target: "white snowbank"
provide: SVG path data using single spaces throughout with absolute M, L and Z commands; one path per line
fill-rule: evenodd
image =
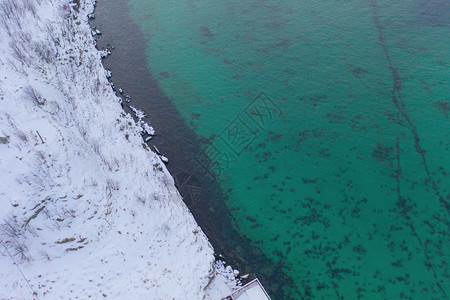
M 101 66 L 101 53 L 96 50 L 86 16 L 93 11 L 94 1 L 28 0 L 0 0 L 0 298 L 16 299 L 47 298 L 101 298 L 108 297 L 126 299 L 219 299 L 227 295 L 234 286 L 233 276 L 221 275 L 231 270 L 216 272 L 212 248 L 181 199 L 172 178 L 158 156 L 146 148 L 140 134 L 143 124 L 136 124 L 130 116 L 124 113 L 106 78 L 108 72 Z M 150 135 L 152 129 L 145 127 Z

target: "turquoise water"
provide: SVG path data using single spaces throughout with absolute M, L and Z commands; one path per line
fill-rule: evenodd
M 326 299 L 448 299 L 450 292 L 449 264 L 450 248 L 449 223 L 450 205 L 450 102 L 449 98 L 450 4 L 444 0 L 421 1 L 313 1 L 237 0 L 217 1 L 129 0 L 130 13 L 148 40 L 146 52 L 148 67 L 163 91 L 172 101 L 188 126 L 200 137 L 209 140 L 201 147 L 210 160 L 204 167 L 213 174 L 226 198 L 226 205 L 232 213 L 236 229 L 276 263 L 271 268 L 281 270 L 293 280 L 294 285 L 276 281 L 285 299 L 311 298 Z

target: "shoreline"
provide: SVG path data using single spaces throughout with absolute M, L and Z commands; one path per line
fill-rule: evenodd
M 172 102 L 160 89 L 154 77 L 148 70 L 146 64 L 145 49 L 140 45 L 145 45 L 145 40 L 137 24 L 127 15 L 121 2 L 108 3 L 108 12 L 98 10 L 103 3 L 99 1 L 95 10 L 96 18 L 89 23 L 101 31 L 103 35 L 96 37 L 98 48 L 114 47 L 112 55 L 102 60 L 104 66 L 112 71 L 111 81 L 115 83 L 116 89 L 123 88 L 124 94 L 131 93 L 131 104 L 148 113 L 152 125 L 156 131 L 156 136 L 150 140 L 149 145 L 156 145 L 158 149 L 168 156 L 170 162 L 167 167 L 174 178 L 175 183 L 191 213 L 207 236 L 216 252 L 216 259 L 224 260 L 243 274 L 250 273 L 250 277 L 242 280 L 244 284 L 257 276 L 272 294 L 282 297 L 283 293 L 280 286 L 273 282 L 273 278 L 277 278 L 282 282 L 292 282 L 281 269 L 276 270 L 277 263 L 270 260 L 244 236 L 240 236 L 233 228 L 233 219 L 224 202 L 225 197 L 219 187 L 216 179 L 209 175 L 208 170 L 201 166 L 199 161 L 207 162 L 209 158 L 204 155 L 198 155 L 209 142 L 205 140 L 199 140 L 193 131 L 187 126 Z M 199 198 L 192 198 L 193 188 L 201 188 L 201 194 Z M 127 45 L 133 44 L 132 51 Z M 170 120 L 164 116 L 171 116 Z
M 170 174 L 156 154 L 142 147 L 141 128 L 121 108 L 109 85 L 108 75 L 101 62 L 100 53 L 94 46 L 86 16 L 93 11 L 96 2 L 91 0 L 62 3 L 51 0 L 44 0 L 33 3 L 18 0 L 7 3 L 14 13 L 6 16 L 13 19 L 16 13 L 21 16 L 16 28 L 13 23 L 1 23 L 9 28 L 0 35 L 0 51 L 4 54 L 1 60 L 0 100 L 3 104 L 0 110 L 2 178 L 6 178 L 1 187 L 1 244 L 7 251 L 0 250 L 0 293 L 13 297 L 96 297 L 144 297 L 150 294 L 156 297 L 195 298 L 214 298 L 227 295 L 235 284 L 230 276 L 234 271 L 215 263 L 212 247 L 181 199 Z M 12 54 L 9 45 L 19 44 Z M 8 13 L 3 6 L 3 18 Z

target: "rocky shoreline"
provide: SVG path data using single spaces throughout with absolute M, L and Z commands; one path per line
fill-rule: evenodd
M 3 181 L 0 185 L 0 244 L 0 293 L 10 298 L 103 297 L 146 297 L 186 299 L 216 299 L 227 295 L 235 286 L 230 270 L 215 263 L 212 247 L 184 204 L 169 173 L 158 155 L 143 147 L 142 130 L 148 134 L 151 129 L 124 112 L 107 79 L 110 75 L 101 64 L 101 53 L 95 47 L 87 17 L 94 9 L 95 1 L 15 0 L 1 0 L 0 5 L 1 26 L 0 39 L 1 64 L 0 77 L 0 135 L 6 143 L 0 143 L 0 175 Z

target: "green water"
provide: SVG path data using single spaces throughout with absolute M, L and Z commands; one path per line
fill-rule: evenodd
M 129 0 L 131 14 L 148 40 L 146 53 L 149 68 L 162 89 L 197 135 L 210 140 L 202 147 L 212 162 L 206 166 L 215 176 L 227 198 L 226 203 L 233 215 L 236 229 L 248 238 L 275 262 L 273 268 L 279 268 L 294 280 L 295 287 L 279 282 L 284 299 L 315 298 L 322 299 L 448 299 L 450 292 L 449 260 L 450 256 L 449 216 L 450 190 L 450 102 L 449 98 L 450 4 L 444 0 L 420 1 L 358 1 L 192 0 L 187 1 L 159 0 Z

